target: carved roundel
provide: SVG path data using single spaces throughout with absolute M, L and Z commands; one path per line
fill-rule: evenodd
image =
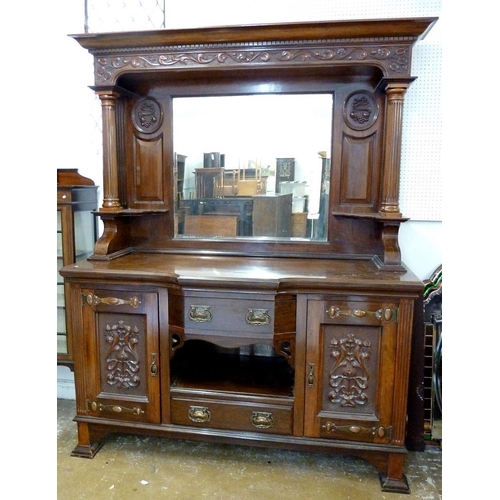
M 343 112 L 345 121 L 350 128 L 357 130 L 364 130 L 372 126 L 377 120 L 379 112 L 379 106 L 374 96 L 370 92 L 364 91 L 358 91 L 353 93 L 346 99 Z
M 138 100 L 134 105 L 132 111 L 132 120 L 136 129 L 140 132 L 148 134 L 156 132 L 161 125 L 163 117 L 162 109 L 159 103 L 154 99 L 149 97 L 145 97 Z

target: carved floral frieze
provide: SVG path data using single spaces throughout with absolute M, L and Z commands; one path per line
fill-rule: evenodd
M 188 50 L 173 49 L 151 53 L 141 53 L 125 55 L 96 55 L 95 62 L 95 78 L 96 84 L 114 84 L 119 74 L 127 72 L 154 70 L 167 70 L 171 68 L 191 68 L 211 66 L 274 65 L 321 65 L 327 62 L 332 65 L 349 63 L 370 64 L 380 67 L 386 76 L 408 76 L 410 61 L 410 45 L 386 46 L 376 46 L 369 44 L 365 45 L 345 45 L 339 46 L 333 45 L 317 47 L 303 47 L 295 49 L 277 49 L 257 48 L 233 50 L 214 50 L 212 46 L 206 49 Z

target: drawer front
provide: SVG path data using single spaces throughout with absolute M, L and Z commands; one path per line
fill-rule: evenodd
M 177 396 L 173 395 L 171 402 L 171 420 L 173 424 L 207 428 L 267 433 L 287 435 L 292 435 L 292 418 L 293 410 L 292 406 L 260 404 L 241 402 L 232 402 Z
M 197 331 L 237 332 L 254 334 L 266 336 L 272 335 L 274 330 L 274 300 L 239 299 L 189 296 L 185 298 L 184 309 L 184 323 L 186 331 L 192 330 Z

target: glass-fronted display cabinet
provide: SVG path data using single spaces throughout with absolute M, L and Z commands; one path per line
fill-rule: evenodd
M 73 361 L 72 351 L 71 330 L 67 312 L 65 287 L 64 280 L 58 271 L 64 266 L 86 259 L 92 254 L 97 234 L 96 218 L 93 213 L 97 208 L 97 187 L 92 180 L 79 174 L 77 169 L 57 169 L 57 176 L 57 356 L 58 364 L 65 365 L 72 369 Z

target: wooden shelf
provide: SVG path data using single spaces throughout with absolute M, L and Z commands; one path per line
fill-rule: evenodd
M 188 341 L 176 354 L 173 361 L 172 370 L 173 376 L 172 391 L 180 389 L 184 390 L 217 391 L 228 393 L 285 397 L 293 397 L 293 391 L 294 377 L 293 372 L 285 359 L 277 356 L 239 355 L 237 350 L 224 350 L 202 341 Z

